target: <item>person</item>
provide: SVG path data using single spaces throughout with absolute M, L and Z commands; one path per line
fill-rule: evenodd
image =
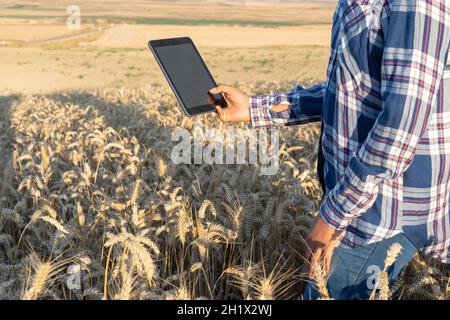
M 318 159 L 318 174 L 324 193 L 324 200 L 307 240 L 311 251 L 309 255 L 310 275 L 314 274 L 319 261 L 324 263 L 329 294 L 332 299 L 368 299 L 374 289 L 374 278 L 383 268 L 387 252 L 393 244 L 400 244 L 402 249 L 395 262 L 387 271 L 390 285 L 397 281 L 400 273 L 418 251 L 448 264 L 450 257 L 450 68 L 447 60 L 450 47 L 450 1 L 440 0 L 339 0 L 333 18 L 331 49 L 326 81 L 308 88 L 297 85 L 291 92 L 260 96 L 249 96 L 240 89 L 225 84 L 211 90 L 212 94 L 223 94 L 228 104 L 227 108 L 216 107 L 218 117 L 225 122 L 250 122 L 255 127 L 266 127 L 274 125 L 299 125 L 321 120 L 321 132 Z M 304 295 L 305 299 L 319 299 L 316 286 L 312 283 L 307 285 Z

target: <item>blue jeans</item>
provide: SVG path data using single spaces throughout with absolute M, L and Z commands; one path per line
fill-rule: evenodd
M 391 287 L 397 280 L 402 270 L 412 259 L 418 250 L 408 239 L 405 235 L 399 234 L 390 239 L 354 249 L 346 249 L 338 247 L 335 250 L 332 258 L 331 269 L 327 284 L 330 297 L 337 300 L 365 300 L 369 299 L 378 278 L 379 272 L 384 269 L 384 261 L 387 255 L 388 250 L 392 244 L 399 243 L 403 248 L 395 263 L 387 270 L 389 276 L 389 280 Z M 315 284 L 308 282 L 304 294 L 304 300 L 315 300 L 321 297 L 317 290 Z

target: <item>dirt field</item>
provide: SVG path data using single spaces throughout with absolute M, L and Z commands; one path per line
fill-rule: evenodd
M 185 36 L 191 36 L 200 49 L 218 82 L 279 81 L 296 79 L 305 81 L 323 79 L 328 56 L 331 14 L 334 4 L 296 3 L 279 4 L 230 2 L 223 4 L 208 2 L 198 5 L 187 2 L 136 1 L 126 6 L 120 1 L 105 1 L 100 4 L 87 1 L 80 1 L 82 16 L 81 30 L 68 30 L 65 24 L 67 2 L 4 1 L 0 6 L 0 67 L 3 75 L 0 79 L 0 90 L 17 92 L 40 93 L 72 89 L 135 87 L 158 83 L 165 85 L 160 72 L 147 47 L 147 42 L 151 39 Z M 210 12 L 221 12 L 212 18 Z
M 9 92 L 47 93 L 60 90 L 112 88 L 127 87 L 134 88 L 152 84 L 156 84 L 168 87 L 148 48 L 136 49 L 110 49 L 106 50 L 93 47 L 76 47 L 70 50 L 60 49 L 27 48 L 1 48 L 2 54 L 1 66 L 3 75 L 0 79 L 0 88 Z M 275 48 L 200 48 L 207 63 L 218 82 L 229 83 L 255 81 L 282 81 L 296 79 L 304 81 L 310 81 L 323 78 L 325 71 L 324 66 L 328 57 L 326 48 L 310 46 L 286 47 Z M 314 65 L 319 65 L 323 68 L 310 68 Z
M 191 21 L 191 24 L 209 24 L 214 21 L 224 24 L 232 24 L 238 22 L 249 24 L 270 25 L 295 25 L 328 24 L 337 1 L 278 1 L 274 0 L 266 1 L 247 1 L 239 0 L 235 1 L 213 0 L 182 1 L 178 0 L 172 1 L 157 1 L 131 0 L 126 2 L 118 0 L 106 0 L 100 1 L 80 0 L 75 2 L 80 6 L 84 20 L 90 21 L 95 20 L 110 20 L 128 22 L 132 21 L 143 23 L 151 21 L 162 23 L 168 23 L 168 21 Z M 19 0 L 3 0 L 0 6 L 1 16 L 14 17 L 21 17 L 32 20 L 65 20 L 65 14 L 67 6 L 75 4 L 71 1 L 41 0 L 36 1 L 32 0 L 27 1 Z

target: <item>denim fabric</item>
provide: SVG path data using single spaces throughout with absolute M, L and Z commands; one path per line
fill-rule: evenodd
M 332 258 L 331 269 L 327 284 L 330 297 L 339 300 L 368 300 L 371 294 L 379 272 L 384 269 L 387 252 L 391 245 L 398 242 L 403 248 L 394 264 L 387 270 L 391 287 L 397 281 L 400 274 L 403 269 L 412 259 L 418 250 L 404 234 L 400 234 L 383 241 L 352 249 L 337 247 L 335 250 Z M 304 294 L 304 300 L 317 300 L 320 296 L 314 283 L 307 284 Z

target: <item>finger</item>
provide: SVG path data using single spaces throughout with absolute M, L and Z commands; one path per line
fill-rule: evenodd
M 332 258 L 332 253 L 328 253 L 325 255 L 324 262 L 324 271 L 326 275 L 328 275 L 330 271 Z
M 222 93 L 227 94 L 232 92 L 235 88 L 229 85 L 221 84 L 216 87 L 210 90 L 210 93 L 214 94 L 218 94 Z
M 207 97 L 208 102 L 213 105 L 219 105 L 219 102 L 212 93 L 208 92 Z
M 331 243 L 326 250 L 325 254 L 324 255 L 324 265 L 326 274 L 330 274 L 329 273 L 331 269 L 332 260 L 335 249 L 337 245 L 337 241 L 336 243 L 335 241 Z
M 306 260 L 307 262 L 311 262 L 314 255 L 317 250 L 321 247 L 316 244 L 318 243 L 314 241 L 308 237 L 306 240 L 305 261 Z
M 227 116 L 225 111 L 219 106 L 215 106 L 216 110 L 217 113 L 221 121 L 226 122 L 227 122 Z

